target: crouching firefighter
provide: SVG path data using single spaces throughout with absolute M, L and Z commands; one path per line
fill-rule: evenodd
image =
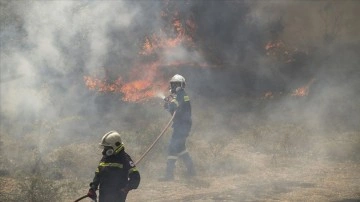
M 172 116 L 176 110 L 176 113 L 174 117 L 172 126 L 173 130 L 172 134 L 168 148 L 168 154 L 166 172 L 164 177 L 160 178 L 160 181 L 168 181 L 174 179 L 174 175 L 175 165 L 178 158 L 183 161 L 187 169 L 187 176 L 192 177 L 196 175 L 192 159 L 187 150 L 186 149 L 186 140 L 189 135 L 192 126 L 191 111 L 190 99 L 184 89 L 185 87 L 185 79 L 183 76 L 176 74 L 171 78 L 170 83 L 170 90 L 171 94 L 163 100 L 165 101 L 164 108 L 169 111 Z
M 131 158 L 125 151 L 123 142 L 121 141 L 121 137 L 119 133 L 115 131 L 110 131 L 103 136 L 101 141 L 100 146 L 103 150 L 102 152 L 103 156 L 100 161 L 98 166 L 93 180 L 90 184 L 90 188 L 88 192 L 87 196 L 94 200 L 97 198 L 96 191 L 99 187 L 99 202 L 124 202 L 126 198 L 129 191 L 138 187 L 140 182 L 140 175 L 136 167 Z

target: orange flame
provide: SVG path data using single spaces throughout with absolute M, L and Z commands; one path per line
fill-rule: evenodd
M 309 89 L 311 85 L 315 80 L 316 79 L 311 79 L 305 86 L 295 89 L 291 95 L 294 96 L 302 97 L 303 96 L 307 96 L 309 92 Z
M 121 87 L 121 92 L 124 93 L 123 101 L 137 102 L 142 100 L 147 99 L 151 97 L 154 97 L 155 93 L 155 92 L 151 90 L 151 85 L 152 85 L 150 81 L 143 80 L 139 80 L 137 81 L 133 81 L 129 83 L 127 83 Z
M 294 90 L 290 93 L 290 96 L 300 97 L 307 96 L 309 93 L 310 86 L 312 85 L 315 80 L 313 77 L 305 86 L 303 86 L 298 88 Z M 278 93 L 277 92 L 275 96 L 275 93 L 271 91 L 266 91 L 261 98 L 262 99 L 272 99 L 278 96 L 279 95 L 283 95 L 283 93 L 282 92 Z
M 111 83 L 105 79 L 103 80 L 94 77 L 88 76 L 84 76 L 85 85 L 91 90 L 94 90 L 100 92 L 108 92 L 119 93 L 123 94 L 122 100 L 130 102 L 142 102 L 148 100 L 153 97 L 160 91 L 164 91 L 167 87 L 167 82 L 158 77 L 160 76 L 158 71 L 159 63 L 156 62 L 151 64 L 139 66 L 133 69 L 129 76 L 132 78 L 129 82 L 125 82 L 120 77 Z M 146 78 L 139 78 L 140 72 L 146 72 Z
M 191 19 L 187 19 L 184 24 L 182 21 L 176 17 L 172 20 L 173 30 L 175 34 L 175 36 L 174 37 L 170 37 L 162 30 L 157 34 L 152 34 L 149 38 L 149 36 L 145 37 L 144 43 L 142 47 L 142 49 L 139 53 L 139 54 L 144 55 L 149 55 L 155 52 L 155 50 L 159 50 L 177 47 L 178 46 L 182 44 L 185 44 L 189 46 L 193 46 L 194 44 L 193 43 L 192 36 L 196 29 L 196 25 Z M 166 13 L 162 12 L 161 16 L 168 16 Z M 177 15 L 176 13 L 175 16 Z
M 278 48 L 282 48 L 284 45 L 285 44 L 281 41 L 270 41 L 266 44 L 265 49 L 267 52 L 268 50 L 267 54 L 271 54 L 271 49 Z
M 270 99 L 274 98 L 274 96 L 273 92 L 269 91 L 267 91 L 267 93 L 266 91 L 261 99 Z
M 84 76 L 84 80 L 86 85 L 90 90 L 94 90 L 100 92 L 105 92 L 122 93 L 123 95 L 122 100 L 130 102 L 140 102 L 148 100 L 156 96 L 159 91 L 165 91 L 166 87 L 165 83 L 159 82 L 154 82 L 150 80 L 139 80 L 133 81 L 126 83 L 119 83 L 118 80 L 113 83 L 109 83 L 105 80 L 100 80 L 100 79 L 88 76 Z
M 270 41 L 265 45 L 266 55 L 271 56 L 277 58 L 277 59 L 285 62 L 286 63 L 294 62 L 293 53 L 297 51 L 297 49 L 292 49 L 286 46 L 284 42 L 280 40 L 273 40 L 275 41 Z
M 101 92 L 111 92 L 124 94 L 122 98 L 124 101 L 137 102 L 145 101 L 157 95 L 160 91 L 164 92 L 168 85 L 168 82 L 163 80 L 159 68 L 161 67 L 185 64 L 188 64 L 185 62 L 179 62 L 175 64 L 165 64 L 160 54 L 159 57 L 146 57 L 147 60 L 151 60 L 151 62 L 139 65 L 134 67 L 127 77 L 126 81 L 119 77 L 115 82 L 110 83 L 105 79 L 102 80 L 94 77 L 87 76 L 83 77 L 86 85 L 90 90 L 95 90 Z M 193 45 L 192 37 L 196 29 L 196 25 L 192 19 L 181 20 L 178 12 L 172 12 L 165 8 L 159 15 L 173 24 L 170 31 L 168 26 L 166 31 L 162 30 L 156 33 L 146 36 L 139 52 L 139 56 L 147 56 L 155 54 L 159 51 L 166 51 L 181 45 L 189 46 Z M 167 34 L 167 30 L 174 34 Z M 206 66 L 206 64 L 201 64 L 201 66 Z
M 85 85 L 90 89 L 92 90 L 96 90 L 100 92 L 119 92 L 118 89 L 122 84 L 120 76 L 114 83 L 110 84 L 108 84 L 106 80 L 102 80 L 88 76 L 84 76 Z
M 300 87 L 300 88 L 295 89 L 291 95 L 294 96 L 301 96 L 299 97 L 303 96 L 307 96 L 309 91 L 308 88 L 304 87 Z

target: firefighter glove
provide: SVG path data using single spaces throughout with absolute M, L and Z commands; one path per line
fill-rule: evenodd
M 170 95 L 164 98 L 164 108 L 167 110 L 169 110 L 170 105 L 172 101 L 176 98 L 176 95 L 172 94 L 170 94 Z
M 164 101 L 168 103 L 170 103 L 172 100 L 176 98 L 176 95 L 174 94 L 170 94 L 170 95 L 164 98 Z
M 92 188 L 90 188 L 87 194 L 87 196 L 93 200 L 96 200 L 97 197 L 96 190 Z

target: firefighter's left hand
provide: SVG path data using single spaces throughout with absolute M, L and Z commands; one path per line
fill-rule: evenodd
M 87 194 L 87 196 L 93 200 L 96 200 L 97 197 L 96 190 L 95 190 L 92 188 L 90 188 Z
M 122 191 L 125 195 L 126 194 L 131 190 L 127 187 L 125 187 L 121 189 L 121 193 Z

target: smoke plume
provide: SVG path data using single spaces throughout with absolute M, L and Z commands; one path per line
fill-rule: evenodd
M 1 0 L 1 62 L 1 129 L 6 133 L 21 136 L 34 129 L 34 125 L 39 124 L 41 129 L 47 131 L 56 127 L 54 138 L 58 143 L 67 142 L 66 138 L 98 135 L 113 127 L 120 129 L 132 128 L 147 112 L 161 110 L 145 105 L 143 111 L 135 104 L 122 101 L 123 95 L 109 92 L 101 93 L 89 90 L 82 77 L 90 75 L 113 82 L 120 77 L 127 83 L 143 77 L 166 81 L 175 73 L 181 73 L 187 80 L 187 87 L 194 100 L 194 112 L 202 112 L 202 102 L 216 109 L 215 122 L 222 126 L 219 130 L 228 130 L 226 123 L 238 131 L 236 127 L 249 127 L 260 119 L 257 115 L 260 101 L 262 120 L 283 121 L 289 118 L 293 121 L 303 120 L 309 126 L 324 132 L 334 122 L 346 128 L 357 129 L 360 118 L 359 77 L 359 57 L 360 47 L 358 13 L 360 6 L 357 1 L 221 1 L 209 0 L 187 1 L 9 1 Z M 294 90 L 312 81 L 307 98 L 291 97 Z M 163 47 L 162 41 L 182 36 L 185 42 L 172 47 Z M 152 75 L 145 69 L 141 69 L 143 64 L 159 62 L 157 75 Z M 144 44 L 155 35 L 157 40 L 151 40 L 153 51 L 148 55 L 142 55 Z M 260 100 L 267 91 L 272 92 L 273 101 Z M 246 105 L 239 106 L 239 100 L 245 101 Z M 181 36 L 177 29 L 185 28 Z M 173 27 L 177 19 L 181 25 Z

